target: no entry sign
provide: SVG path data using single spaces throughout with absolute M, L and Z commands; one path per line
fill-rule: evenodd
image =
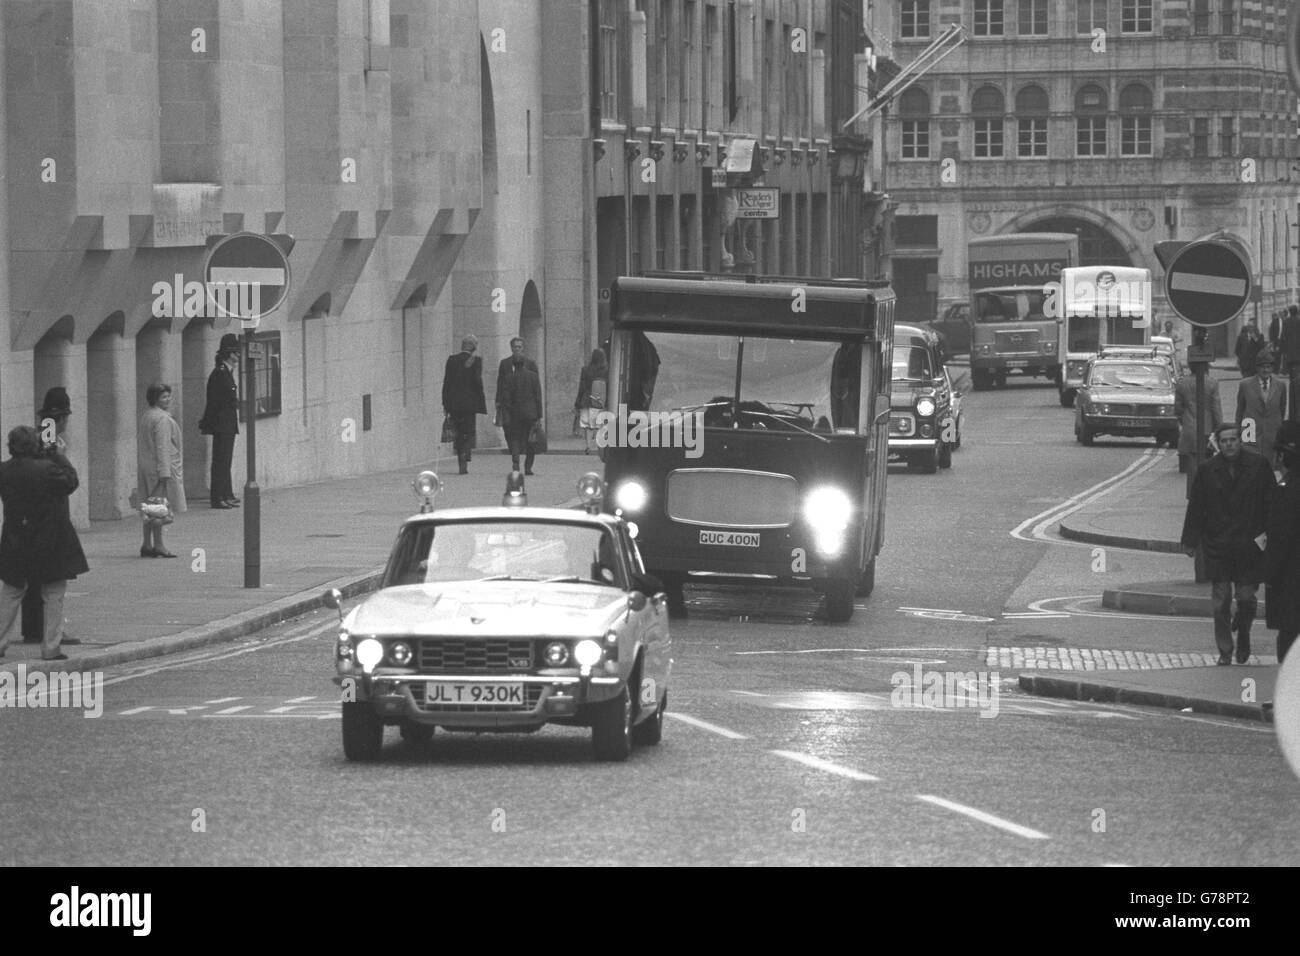
M 229 236 L 219 241 L 209 250 L 204 269 L 204 279 L 209 299 L 220 314 L 240 319 L 247 328 L 255 327 L 260 318 L 272 312 L 282 304 L 289 290 L 290 272 L 287 256 L 280 246 L 267 236 L 244 232 Z
M 1251 279 L 1248 265 L 1237 250 L 1224 243 L 1207 240 L 1189 243 L 1176 254 L 1167 267 L 1165 281 L 1166 297 L 1177 315 L 1196 326 L 1215 326 L 1229 322 L 1238 315 L 1249 299 L 1251 290 Z

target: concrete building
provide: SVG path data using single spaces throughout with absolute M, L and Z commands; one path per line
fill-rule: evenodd
M 1157 321 L 1175 318 L 1166 303 L 1154 243 L 1217 234 L 1243 251 L 1257 283 L 1256 297 L 1243 316 L 1258 316 L 1265 330 L 1273 312 L 1296 298 L 1296 230 L 1300 222 L 1300 176 L 1295 169 L 1297 104 L 1287 76 L 1285 2 L 1258 0 L 899 0 L 892 34 L 894 59 L 905 65 L 951 24 L 961 23 L 968 41 L 905 91 L 892 106 L 886 129 L 887 184 L 895 206 L 893 273 L 900 319 L 923 321 L 967 296 L 966 243 L 973 237 L 1025 231 L 1071 231 L 1080 236 L 1082 263 L 1145 266 L 1153 271 Z M 1219 355 L 1229 354 L 1241 318 L 1211 334 Z

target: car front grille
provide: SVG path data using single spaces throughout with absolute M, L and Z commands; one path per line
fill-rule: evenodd
M 1106 410 L 1105 414 L 1116 416 L 1136 418 L 1143 418 L 1148 417 L 1152 418 L 1167 416 L 1171 414 L 1172 405 L 1117 403 L 1104 403 Z M 1166 409 L 1162 416 L 1161 408 Z
M 701 468 L 696 469 L 679 469 L 669 473 L 666 492 L 666 512 L 672 520 L 684 523 L 747 528 L 788 528 L 799 512 L 799 484 L 792 476 L 739 469 Z
M 534 641 L 527 639 L 486 638 L 482 639 L 441 638 L 420 638 L 416 663 L 421 671 L 431 673 L 477 674 L 497 674 L 526 673 L 534 667 Z
M 528 684 L 523 687 L 524 705 L 503 703 L 481 704 L 427 703 L 426 698 L 426 688 L 424 683 L 416 681 L 408 684 L 414 703 L 421 711 L 429 713 L 445 712 L 452 713 L 529 712 L 537 710 L 544 688 L 542 684 Z
M 889 434 L 895 437 L 908 437 L 914 434 L 915 430 L 915 421 L 911 414 L 893 414 L 890 419 Z

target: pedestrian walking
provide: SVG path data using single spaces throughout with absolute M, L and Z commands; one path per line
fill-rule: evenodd
M 166 384 L 151 384 L 146 391 L 147 408 L 140 418 L 137 437 L 138 493 L 141 502 L 150 497 L 165 497 L 172 513 L 186 512 L 187 506 L 183 485 L 182 435 L 180 427 L 170 413 L 173 390 Z M 175 558 L 175 554 L 167 550 L 163 540 L 162 523 L 144 521 L 140 557 Z
M 1255 373 L 1256 367 L 1255 362 L 1258 355 L 1267 344 L 1256 325 L 1254 318 L 1249 318 L 1243 326 L 1237 338 L 1235 346 L 1235 354 L 1242 379 L 1246 378 Z
M 200 433 L 213 437 L 210 477 L 210 502 L 212 508 L 226 510 L 240 506 L 240 501 L 233 493 L 232 467 L 235 436 L 239 433 L 238 420 L 238 388 L 234 373 L 238 363 L 239 340 L 234 334 L 225 334 L 221 340 L 214 368 L 207 381 L 205 410 L 199 422 Z
M 1185 375 L 1177 380 L 1175 387 L 1174 413 L 1180 423 L 1178 447 L 1180 473 L 1193 474 L 1198 441 L 1202 457 L 1206 456 L 1209 443 L 1209 437 L 1222 422 L 1222 408 L 1218 380 L 1210 376 L 1205 376 L 1202 398 L 1202 421 L 1204 432 L 1197 436 L 1197 425 L 1195 376 Z
M 1265 559 L 1266 607 L 1266 626 L 1277 630 L 1277 657 L 1280 665 L 1300 632 L 1300 423 L 1291 421 L 1283 424 L 1275 437 L 1274 449 L 1284 466 L 1285 473 L 1282 486 L 1274 495 L 1269 513 Z
M 459 474 L 468 474 L 468 464 L 472 459 L 472 450 L 476 447 L 477 415 L 487 413 L 482 378 L 482 360 L 477 354 L 477 338 L 470 334 L 462 339 L 460 352 L 449 357 L 446 364 L 442 389 L 442 401 L 445 414 L 451 417 L 455 430 L 454 447 L 457 455 Z
M 64 386 L 54 386 L 47 390 L 41 408 L 37 410 L 36 425 L 42 444 L 43 453 L 53 450 L 64 456 L 68 457 L 67 426 L 72 412 L 70 399 Z M 44 638 L 44 602 L 39 588 L 29 588 L 22 602 L 21 629 L 24 643 L 41 644 Z M 68 634 L 65 619 L 62 645 L 80 645 L 80 640 Z M 64 510 L 70 513 L 67 499 L 63 499 L 62 506 Z
M 535 452 L 530 436 L 534 424 L 543 417 L 542 396 L 540 378 L 535 368 L 529 366 L 520 353 L 513 357 L 510 373 L 504 378 L 504 388 L 499 387 L 499 396 L 502 401 L 506 426 L 506 435 L 512 460 L 512 470 L 519 471 L 520 455 L 525 456 L 524 469 L 526 475 L 533 475 Z
M 598 348 L 593 350 L 589 362 L 581 369 L 578 393 L 574 406 L 579 415 L 579 425 L 583 431 L 584 441 L 584 453 L 589 455 L 591 441 L 598 426 L 596 418 L 598 412 L 605 407 L 608 366 L 604 351 Z
M 1262 350 L 1256 358 L 1256 375 L 1242 380 L 1238 388 L 1236 416 L 1245 448 L 1262 456 L 1269 467 L 1273 467 L 1273 442 L 1278 429 L 1285 418 L 1288 405 L 1288 382 L 1273 375 L 1274 363 L 1271 351 Z
M 511 355 L 502 360 L 498 368 L 495 402 L 496 408 L 496 418 L 494 423 L 500 426 L 505 433 L 509 445 L 511 430 L 509 423 L 509 413 L 506 400 L 506 384 L 521 362 L 523 367 L 529 369 L 540 377 L 537 363 L 525 355 L 525 339 L 517 336 L 510 340 Z M 525 442 L 530 461 L 535 452 L 530 443 Z
M 1172 320 L 1166 320 L 1164 324 L 1164 335 L 1171 339 L 1178 362 L 1182 367 L 1187 365 L 1186 351 L 1183 346 L 1184 338 L 1181 330 L 1177 329 Z
M 1263 542 L 1271 501 L 1276 484 L 1271 465 L 1260 456 L 1242 448 L 1238 424 L 1226 421 L 1214 432 L 1220 451 L 1197 470 L 1186 511 L 1181 541 L 1185 553 L 1192 557 L 1199 547 L 1204 555 L 1206 573 L 1212 582 L 1215 640 L 1219 652 L 1218 665 L 1231 665 L 1236 632 L 1236 661 L 1244 664 L 1250 655 L 1250 630 L 1257 611 L 1257 589 L 1264 575 Z M 1236 615 L 1231 614 L 1234 595 L 1237 603 Z
M 63 609 L 67 581 L 90 570 L 70 518 L 66 500 L 77 488 L 80 480 L 71 463 L 55 448 L 44 448 L 38 430 L 30 426 L 18 426 L 7 435 L 10 459 L 0 464 L 0 498 L 3 502 L 3 526 L 0 530 L 0 652 L 2 658 L 9 642 L 9 635 L 28 588 L 40 589 L 45 609 L 42 660 L 64 660 L 67 656 L 60 651 L 64 618 Z

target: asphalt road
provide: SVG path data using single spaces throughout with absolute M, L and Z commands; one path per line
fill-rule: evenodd
M 1039 699 L 1022 694 L 998 656 L 1040 647 L 1204 652 L 1213 646 L 1208 622 L 1103 613 L 1094 600 L 1110 578 L 1161 577 L 1179 557 L 1115 552 L 1099 572 L 1091 548 L 1033 537 L 1034 518 L 1134 463 L 1151 442 L 1078 444 L 1053 388 L 1014 382 L 1010 389 L 967 395 L 964 443 L 951 471 L 928 476 L 890 469 L 886 542 L 874 592 L 845 626 L 820 621 L 816 598 L 798 591 L 690 589 L 690 620 L 673 624 L 676 658 L 663 745 L 636 751 L 626 764 L 594 764 L 587 730 L 549 727 L 534 736 L 438 734 L 429 746 L 407 746 L 391 728 L 380 764 L 349 764 L 343 757 L 331 663 L 334 615 L 325 611 L 242 642 L 105 671 L 103 717 L 91 721 L 70 710 L 0 710 L 0 816 L 5 822 L 0 864 L 407 864 L 1294 865 L 1300 861 L 1300 803 L 1270 726 L 1153 709 Z M 955 674 L 954 693 L 935 707 L 919 695 L 901 698 L 902 678 Z

